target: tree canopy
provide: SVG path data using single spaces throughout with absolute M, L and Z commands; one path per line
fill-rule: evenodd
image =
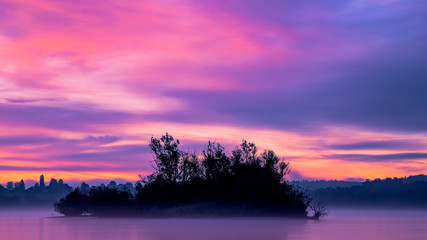
M 109 214 L 119 209 L 121 214 L 125 213 L 144 216 L 159 215 L 163 216 L 178 215 L 243 215 L 247 216 L 270 215 L 287 215 L 306 216 L 310 198 L 303 193 L 287 183 L 285 178 L 289 171 L 289 164 L 279 157 L 271 150 L 264 150 L 260 155 L 255 144 L 245 140 L 228 154 L 223 146 L 215 141 L 209 140 L 200 154 L 196 152 L 186 152 L 179 149 L 180 141 L 167 133 L 159 139 L 152 137 L 149 145 L 154 155 L 153 173 L 141 179 L 136 185 L 136 194 L 126 191 L 109 190 L 109 187 L 100 187 L 86 191 L 82 189 L 76 190 L 55 204 L 55 210 L 65 215 L 79 215 L 83 214 L 102 215 Z

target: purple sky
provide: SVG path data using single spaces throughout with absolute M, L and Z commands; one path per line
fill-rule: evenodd
M 151 171 L 152 156 L 147 146 L 151 135 L 159 137 L 166 132 L 181 140 L 183 150 L 200 150 L 209 139 L 216 139 L 229 151 L 244 138 L 257 144 L 261 149 L 270 148 L 289 161 L 293 170 L 291 177 L 337 179 L 354 178 L 399 177 L 427 172 L 427 2 L 417 0 L 329 1 L 235 0 L 231 1 L 175 0 L 145 1 L 128 0 L 90 1 L 5 0 L 0 3 L 0 160 L 1 182 L 23 179 L 37 179 L 40 174 L 69 180 L 118 179 L 135 180 Z

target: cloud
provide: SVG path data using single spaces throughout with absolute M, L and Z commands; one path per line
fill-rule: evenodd
M 427 159 L 427 153 L 420 153 L 417 152 L 413 153 L 406 153 L 384 154 L 377 155 L 361 154 L 339 154 L 325 155 L 324 158 L 331 159 L 345 160 L 350 161 L 373 162 L 387 162 L 391 161 L 391 162 L 395 161 L 399 162 L 413 160 L 420 160 Z
M 60 140 L 59 138 L 44 136 L 38 136 L 28 135 L 26 136 L 9 136 L 11 137 L 1 136 L 0 139 L 0 146 L 7 146 L 26 145 L 33 145 L 50 144 L 59 142 Z
M 291 169 L 291 170 L 288 176 L 286 176 L 286 180 L 293 181 L 300 181 L 304 180 L 313 181 L 317 179 L 307 176 L 304 175 L 298 171 Z
M 274 128 L 299 131 L 312 131 L 317 128 L 330 125 L 358 127 L 375 131 L 408 132 L 427 132 L 427 104 L 427 94 L 426 69 L 427 59 L 423 51 L 426 47 L 427 29 L 420 30 L 419 23 L 426 20 L 426 16 L 419 9 L 426 9 L 426 5 L 413 2 L 409 3 L 401 1 L 395 3 L 402 8 L 385 8 L 382 4 L 370 3 L 357 5 L 355 1 L 321 3 L 314 1 L 307 3 L 284 3 L 280 1 L 275 2 L 275 9 L 258 1 L 252 1 L 239 4 L 224 4 L 213 2 L 206 3 L 205 7 L 210 10 L 213 4 L 223 10 L 239 14 L 249 21 L 253 21 L 263 19 L 284 26 L 298 32 L 301 24 L 312 29 L 312 25 L 321 24 L 326 33 L 311 32 L 317 47 L 302 45 L 296 46 L 305 62 L 296 62 L 236 68 L 232 67 L 212 68 L 212 72 L 206 71 L 221 78 L 231 79 L 241 85 L 240 89 L 231 89 L 211 91 L 205 90 L 174 90 L 166 93 L 184 101 L 188 108 L 150 116 L 156 119 L 172 119 L 180 122 L 221 123 Z M 306 20 L 305 16 L 312 16 L 320 21 Z M 296 38 L 295 43 L 305 42 L 302 38 Z M 314 15 L 307 14 L 305 6 Z M 304 18 L 296 18 L 304 12 Z M 329 40 L 329 34 L 337 37 Z M 294 14 L 283 14 L 283 10 Z
M 76 130 L 78 131 L 89 130 L 97 125 L 113 125 L 125 122 L 130 122 L 136 117 L 131 114 L 118 111 L 105 110 L 97 109 L 92 106 L 84 105 L 77 105 L 73 107 L 57 107 L 35 106 L 0 104 L 0 122 L 16 125 L 39 127 L 43 127 L 66 130 Z
M 55 148 L 60 146 L 67 147 L 68 149 L 76 147 L 82 147 L 82 144 L 93 143 L 88 147 L 94 146 L 117 142 L 121 139 L 120 137 L 111 135 L 97 136 L 88 136 L 82 139 L 69 139 L 65 138 L 53 137 L 46 135 L 19 135 L 15 136 L 0 136 L 0 146 L 17 146 L 15 147 L 24 146 L 24 148 L 30 146 L 38 146 L 40 149 L 40 145 L 50 144 L 50 146 Z
M 9 102 L 12 103 L 26 103 L 31 102 L 35 102 L 38 100 L 28 99 L 5 99 Z
M 47 98 L 33 99 L 15 98 L 6 98 L 5 100 L 10 103 L 30 103 L 42 101 L 61 101 L 66 99 L 60 98 Z
M 116 136 L 107 135 L 103 136 L 87 136 L 84 140 L 84 141 L 91 142 L 97 142 L 103 144 L 111 143 L 116 142 L 120 140 L 120 137 Z
M 345 181 L 356 182 L 364 182 L 367 180 L 363 178 L 351 177 L 346 178 L 342 179 Z
M 23 147 L 14 150 L 21 155 L 4 156 L 0 156 L 1 162 L 0 169 L 6 171 L 23 171 L 42 172 L 46 171 L 93 172 L 139 172 L 154 171 L 150 164 L 152 157 L 148 146 L 134 144 L 109 146 L 105 146 L 104 144 L 118 141 L 119 137 L 108 136 L 93 137 L 90 139 L 86 138 L 81 140 L 55 139 L 54 143 L 46 147 L 39 147 L 41 141 L 46 138 L 40 137 L 32 139 L 20 137 L 13 141 L 14 147 Z M 38 147 L 34 148 L 28 148 L 21 142 L 27 139 L 27 143 Z M 1 150 L 9 150 L 7 147 Z M 86 143 L 96 143 L 95 145 Z M 6 141 L 10 139 L 3 139 Z
M 392 150 L 413 149 L 425 148 L 427 146 L 417 141 L 403 140 L 387 140 L 385 141 L 367 141 L 351 143 L 342 144 L 338 144 L 328 145 L 324 147 L 331 149 L 346 150 L 359 150 L 380 149 L 388 149 Z
M 149 146 L 135 145 L 123 145 L 119 146 L 116 146 L 105 148 L 106 147 L 94 149 L 90 152 L 86 153 L 85 152 L 75 153 L 70 153 L 68 154 L 55 156 L 55 158 L 72 160 L 76 161 L 80 161 L 84 160 L 93 163 L 97 162 L 100 163 L 104 162 L 107 163 L 117 163 L 130 164 L 135 162 L 139 162 L 143 163 L 144 157 L 147 157 L 150 152 Z
M 41 172 L 54 171 L 79 172 L 102 172 L 117 171 L 130 172 L 139 170 L 143 171 L 143 169 L 135 169 L 135 166 L 117 166 L 113 167 L 103 166 L 102 165 L 98 166 L 80 166 L 76 164 L 77 165 L 69 166 L 44 166 L 46 167 L 38 166 L 19 166 L 1 165 L 0 163 L 0 170 L 3 171 L 33 171 L 43 173 Z
M 259 82 L 263 81 L 266 87 L 260 86 L 257 90 L 225 91 L 177 91 L 169 93 L 187 103 L 189 107 L 183 110 L 161 114 L 156 119 L 174 119 L 178 121 L 197 122 L 222 122 L 250 126 L 268 127 L 296 131 L 312 130 L 323 126 L 334 125 L 356 127 L 377 131 L 416 132 L 427 132 L 427 110 L 427 95 L 423 93 L 427 92 L 427 72 L 424 67 L 427 62 L 427 57 L 414 53 L 423 51 L 415 48 L 408 53 L 403 53 L 399 50 L 384 58 L 375 57 L 369 60 L 364 59 L 356 62 L 348 63 L 341 63 L 329 68 L 342 68 L 342 73 L 332 79 L 312 82 L 287 87 L 274 80 L 258 78 Z M 324 76 L 328 74 L 328 69 L 325 68 Z M 416 54 L 416 58 L 408 55 Z
M 108 124 L 124 113 L 143 116 L 154 120 L 191 123 L 221 123 L 302 131 L 335 124 L 363 127 L 375 130 L 396 131 L 425 131 L 425 79 L 427 74 L 424 67 L 427 61 L 423 53 L 427 31 L 418 26 L 426 18 L 422 11 L 426 6 L 412 2 L 398 1 L 394 4 L 400 8 L 387 8 L 377 2 L 362 4 L 355 1 L 329 1 L 322 3 L 310 1 L 304 3 L 273 1 L 275 8 L 260 1 L 238 1 L 228 4 L 211 1 L 186 1 L 186 7 L 171 11 L 146 3 L 132 4 L 124 1 L 119 3 L 97 3 L 100 10 L 94 15 L 91 7 L 59 2 L 49 3 L 50 8 L 36 2 L 31 10 L 35 23 L 42 27 L 38 31 L 54 32 L 68 41 L 58 49 L 44 53 L 42 70 L 38 67 L 27 71 L 38 73 L 22 81 L 8 74 L 8 78 L 20 83 L 22 88 L 38 87 L 46 91 L 62 92 L 69 101 L 86 101 L 87 105 L 96 106 L 97 115 L 110 115 L 99 120 Z M 56 107 L 51 115 L 56 120 L 52 127 L 64 122 L 60 128 L 74 127 L 57 115 L 81 115 L 88 123 L 92 121 L 89 113 Z M 65 30 L 82 29 L 70 38 L 62 26 L 47 24 L 51 19 L 66 23 Z M 182 20 L 194 15 L 194 21 L 184 22 L 158 17 L 158 11 Z M 15 103 L 31 102 L 33 98 L 8 98 Z M 221 18 L 208 12 L 215 8 L 222 12 Z M 147 12 L 144 19 L 134 18 L 138 11 Z M 94 46 L 89 49 L 79 47 L 80 41 Z M 91 34 L 94 27 L 98 29 L 101 40 Z M 151 34 L 138 35 L 138 29 L 148 30 Z M 188 29 L 198 37 L 192 38 L 182 29 Z M 108 21 L 112 28 L 98 28 Z M 35 76 L 43 76 L 44 81 L 34 81 Z M 20 18 L 19 8 L 15 8 L 16 18 Z M 107 38 L 115 35 L 122 31 L 120 38 Z M 115 109 L 111 114 L 106 114 L 105 109 Z M 164 27 L 163 21 L 175 23 Z M 64 6 L 73 13 L 63 12 Z M 133 4 L 134 11 L 126 11 Z M 177 40 L 170 46 L 170 38 Z M 200 32 L 192 29 L 207 29 Z M 116 44 L 120 45 L 119 51 L 115 48 Z M 51 122 L 41 118 L 40 122 Z M 155 112 L 164 107 L 165 111 Z

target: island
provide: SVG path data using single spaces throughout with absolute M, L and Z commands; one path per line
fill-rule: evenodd
M 126 188 L 120 189 L 101 186 L 89 189 L 76 188 L 54 204 L 55 211 L 66 216 L 124 216 L 147 217 L 198 217 L 237 216 L 275 216 L 306 217 L 310 208 L 314 213 L 313 218 L 317 219 L 327 213 L 325 207 L 316 203 L 306 194 L 286 181 L 285 177 L 290 171 L 289 163 L 278 157 L 273 150 L 266 149 L 259 155 L 256 145 L 245 140 L 227 155 L 223 146 L 215 141 L 209 140 L 200 155 L 196 152 L 186 152 L 179 149 L 180 141 L 167 133 L 159 139 L 152 137 L 149 145 L 154 157 L 153 167 L 155 171 L 150 175 L 142 178 L 136 183 L 134 192 Z

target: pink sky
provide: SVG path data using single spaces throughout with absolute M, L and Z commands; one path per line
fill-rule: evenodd
M 183 150 L 200 150 L 209 139 L 216 139 L 229 151 L 244 139 L 254 142 L 262 149 L 271 148 L 292 164 L 291 178 L 328 179 L 399 177 L 427 173 L 427 72 L 426 67 L 427 31 L 426 2 L 412 0 L 342 1 L 286 1 L 234 0 L 230 2 L 182 0 L 139 1 L 135 0 L 83 1 L 4 0 L 0 5 L 0 182 L 35 179 L 41 174 L 66 180 L 121 179 L 136 181 L 139 174 L 150 174 L 152 157 L 147 145 L 151 136 L 159 137 L 166 132 L 181 140 Z

